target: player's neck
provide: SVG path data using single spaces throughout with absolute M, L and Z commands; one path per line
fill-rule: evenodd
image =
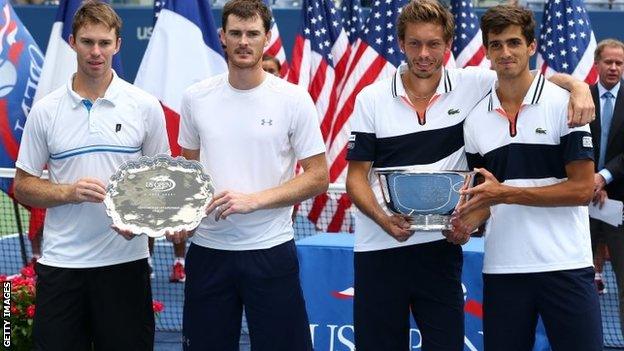
M 79 95 L 84 98 L 94 101 L 99 98 L 104 96 L 113 78 L 113 74 L 111 70 L 109 74 L 105 74 L 100 77 L 95 78 L 89 77 L 81 72 L 77 72 L 74 76 L 72 84 L 72 89 Z
M 265 77 L 265 73 L 262 68 L 261 64 L 253 67 L 247 68 L 243 68 L 235 67 L 230 62 L 228 72 L 228 81 L 230 85 L 236 89 L 243 90 L 247 90 L 252 89 L 260 85 L 264 81 Z
M 522 74 L 512 78 L 504 78 L 499 76 L 496 91 L 496 93 L 500 101 L 503 105 L 510 104 L 517 105 L 521 105 L 533 81 L 534 77 L 528 68 Z
M 427 97 L 431 97 L 436 90 L 438 86 L 442 75 L 441 69 L 434 73 L 431 77 L 426 78 L 422 78 L 418 77 L 411 72 L 407 72 L 401 75 L 404 85 L 407 91 L 417 96 Z

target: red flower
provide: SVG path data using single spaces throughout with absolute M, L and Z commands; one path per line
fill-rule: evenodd
M 23 276 L 27 278 L 31 278 L 35 277 L 36 274 L 34 269 L 32 266 L 28 265 L 28 266 L 23 267 L 20 272 Z
M 11 306 L 10 310 L 12 315 L 17 315 L 15 316 L 19 315 L 19 309 L 15 306 Z
M 0 275 L 0 282 L 4 282 L 7 281 L 7 276 L 5 275 Z
M 27 317 L 32 319 L 34 317 L 35 313 L 35 305 L 29 305 L 26 310 L 26 315 Z
M 153 312 L 155 313 L 159 313 L 163 311 L 164 309 L 164 304 L 161 302 L 157 300 L 153 300 L 152 306 L 153 308 Z

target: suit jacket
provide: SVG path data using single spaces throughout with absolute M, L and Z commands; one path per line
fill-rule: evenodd
M 621 81 L 619 90 L 615 100 L 614 111 L 608 136 L 607 148 L 605 156 L 605 168 L 612 174 L 613 178 L 612 182 L 605 187 L 609 198 L 624 201 L 624 81 Z M 592 135 L 594 151 L 594 157 L 596 172 L 598 172 L 597 166 L 599 160 L 601 140 L 601 123 L 600 119 L 601 113 L 601 104 L 597 85 L 592 85 L 591 91 L 595 106 L 596 112 L 596 119 L 590 123 L 590 127 Z

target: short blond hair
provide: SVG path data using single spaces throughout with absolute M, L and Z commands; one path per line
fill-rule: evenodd
M 600 61 L 602 52 L 603 52 L 605 48 L 610 47 L 617 48 L 621 48 L 624 52 L 624 44 L 623 42 L 616 39 L 609 38 L 603 40 L 598 43 L 594 53 L 594 62 L 596 62 Z
M 454 30 L 455 28 L 453 15 L 451 13 L 446 7 L 436 0 L 412 0 L 402 10 L 397 22 L 397 33 L 400 40 L 404 40 L 407 24 L 412 23 L 433 23 L 441 26 L 443 30 L 443 37 L 446 42 L 451 41 L 454 35 Z

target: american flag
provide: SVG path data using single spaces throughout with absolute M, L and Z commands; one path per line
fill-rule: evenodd
M 596 46 L 596 42 L 587 13 L 582 0 L 550 0 L 546 3 L 538 43 L 537 67 L 548 77 L 556 72 L 567 73 L 589 84 L 594 84 L 597 80 L 598 76 L 593 64 L 593 56 Z
M 343 85 L 349 59 L 351 55 L 351 46 L 346 32 L 343 26 L 340 9 L 336 8 L 332 0 L 304 0 L 302 6 L 302 25 L 296 36 L 288 79 L 291 82 L 307 88 L 316 106 L 324 141 L 328 142 L 339 95 L 339 88 Z M 338 231 L 327 227 L 327 221 L 318 221 L 322 218 L 332 218 L 334 213 L 328 213 L 329 207 L 324 210 L 323 206 L 312 213 L 308 202 L 302 204 L 301 211 L 308 214 L 308 218 L 321 230 Z M 327 194 L 321 196 L 327 199 Z
M 456 27 L 455 28 L 452 51 L 454 56 L 457 67 L 478 66 L 489 68 L 490 63 L 486 56 L 485 48 L 483 47 L 482 36 L 477 16 L 475 15 L 472 4 L 470 0 L 452 0 L 451 5 Z
M 306 88 L 310 94 L 316 106 L 323 136 L 327 140 L 335 111 L 337 96 L 336 88 L 345 73 L 351 50 L 347 35 L 342 25 L 338 9 L 335 8 L 332 0 L 304 0 L 302 6 L 302 23 L 299 31 L 296 35 L 295 42 L 293 49 L 291 66 L 288 77 L 288 81 Z
M 389 76 L 394 73 L 404 57 L 400 50 L 396 36 L 395 24 L 402 8 L 409 0 L 378 0 L 373 3 L 371 11 L 363 30 L 359 33 L 361 42 L 354 51 L 351 58 L 346 80 L 338 101 L 336 113 L 327 143 L 328 147 L 327 155 L 330 168 L 330 179 L 331 183 L 344 182 L 346 176 L 346 146 L 350 130 L 348 121 L 353 113 L 355 98 L 364 87 L 376 81 Z M 345 193 L 336 200 L 330 199 L 326 196 L 320 196 L 315 199 L 308 217 L 312 220 L 331 207 L 333 212 L 327 231 L 350 231 L 352 227 L 347 212 L 351 206 L 351 202 Z M 337 206 L 331 205 L 334 200 Z
M 279 32 L 279 30 L 275 18 L 272 18 L 271 29 L 270 28 L 271 36 L 271 40 L 266 48 L 265 47 L 264 53 L 278 59 L 281 65 L 280 72 L 280 76 L 285 77 L 288 72 L 288 64 L 286 58 L 285 52 Z M 263 0 L 267 7 L 271 8 L 271 0 Z
M 341 2 L 342 23 L 344 28 L 349 38 L 350 43 L 354 44 L 358 38 L 358 33 L 363 30 L 364 23 L 362 17 L 362 8 L 360 0 L 345 0 Z

